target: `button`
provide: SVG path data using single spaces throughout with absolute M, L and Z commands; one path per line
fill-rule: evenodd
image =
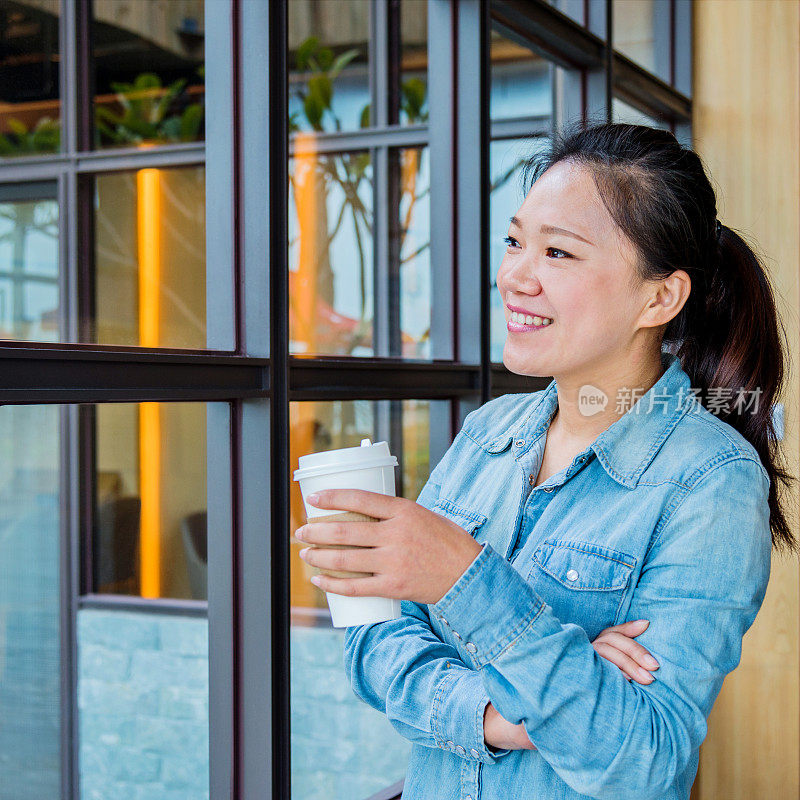
M 571 581 L 575 581 L 578 579 L 579 575 L 577 571 L 573 569 L 570 569 L 567 573 L 566 575 L 567 579 Z
M 446 744 L 448 747 L 452 749 L 454 746 L 454 742 L 452 741 L 447 741 Z
M 471 653 L 473 654 L 477 652 L 477 647 L 471 642 L 467 642 L 465 646 L 466 650 Z
M 458 755 L 462 756 L 462 757 L 466 755 L 466 752 L 463 746 L 459 745 L 456 746 L 456 751 Z
M 548 487 L 544 487 L 543 490 L 544 492 L 551 493 L 554 489 L 555 487 L 550 486 Z
M 518 439 L 517 441 L 516 439 L 515 445 L 518 447 L 523 447 L 525 444 L 525 440 L 523 439 Z
M 453 634 L 456 639 L 460 641 L 462 637 L 454 630 L 453 629 Z
M 478 758 L 480 757 L 480 754 L 476 749 L 472 748 L 471 750 L 470 748 L 470 753 L 473 757 Z

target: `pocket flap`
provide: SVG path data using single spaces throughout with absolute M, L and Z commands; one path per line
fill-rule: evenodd
M 633 556 L 592 542 L 570 541 L 545 542 L 538 546 L 533 557 L 534 562 L 543 570 L 567 587 L 576 590 L 619 590 L 627 585 L 636 560 Z
M 468 532 L 472 532 L 486 522 L 487 516 L 478 512 L 470 510 L 460 506 L 445 498 L 441 498 L 436 501 L 431 510 L 442 515 L 451 520 Z

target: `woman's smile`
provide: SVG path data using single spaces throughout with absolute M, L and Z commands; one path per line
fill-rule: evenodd
M 552 321 L 548 318 L 534 317 L 532 323 L 527 323 L 527 319 L 531 319 L 530 314 L 526 317 L 513 311 L 511 316 L 507 321 L 507 330 L 510 332 L 526 332 L 543 330 L 551 325 Z

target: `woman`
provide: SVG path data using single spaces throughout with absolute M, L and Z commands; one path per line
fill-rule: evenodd
M 508 326 L 503 362 L 515 374 L 555 377 L 543 391 L 499 396 L 471 413 L 416 502 L 357 490 L 322 491 L 315 506 L 374 515 L 380 522 L 319 523 L 297 531 L 306 543 L 358 545 L 361 549 L 305 550 L 303 558 L 315 566 L 372 573 L 360 579 L 316 577 L 319 588 L 348 595 L 380 595 L 404 599 L 401 619 L 346 630 L 345 662 L 355 694 L 381 711 L 413 745 L 403 796 L 407 800 L 469 800 L 594 798 L 688 800 L 709 713 L 726 676 L 739 663 L 742 639 L 761 606 L 767 587 L 772 546 L 796 551 L 797 546 L 775 490 L 792 479 L 781 465 L 771 411 L 783 380 L 784 350 L 772 290 L 757 256 L 737 233 L 717 222 L 715 195 L 698 156 L 663 130 L 621 123 L 567 129 L 525 167 L 533 182 L 512 222 L 498 278 Z M 628 681 L 646 661 L 649 652 L 659 664 L 651 682 Z M 645 632 L 631 623 L 647 620 Z

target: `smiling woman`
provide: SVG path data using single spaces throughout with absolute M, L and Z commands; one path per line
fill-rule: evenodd
M 555 377 L 543 391 L 499 396 L 472 412 L 415 501 L 347 490 L 322 494 L 322 507 L 360 511 L 381 521 L 309 526 L 305 542 L 362 545 L 355 549 L 307 550 L 302 557 L 315 566 L 373 573 L 365 578 L 318 578 L 320 588 L 349 595 L 378 594 L 402 599 L 402 618 L 346 629 L 344 664 L 355 694 L 384 714 L 413 745 L 403 800 L 501 799 L 513 788 L 517 798 L 641 797 L 651 800 L 688 800 L 712 707 L 724 680 L 740 660 L 742 638 L 755 619 L 766 593 L 773 547 L 798 551 L 775 485 L 792 480 L 781 464 L 770 411 L 783 379 L 784 351 L 772 290 L 761 262 L 737 232 L 716 223 L 716 197 L 698 156 L 665 131 L 643 126 L 607 123 L 566 129 L 528 165 L 535 178 L 517 214 L 497 279 L 509 323 L 503 362 L 516 374 Z M 626 662 L 610 658 L 614 643 L 634 657 Z M 738 400 L 724 409 L 714 400 L 724 390 Z M 636 662 L 657 671 L 650 680 L 639 680 Z M 755 406 L 744 398 L 757 389 Z

